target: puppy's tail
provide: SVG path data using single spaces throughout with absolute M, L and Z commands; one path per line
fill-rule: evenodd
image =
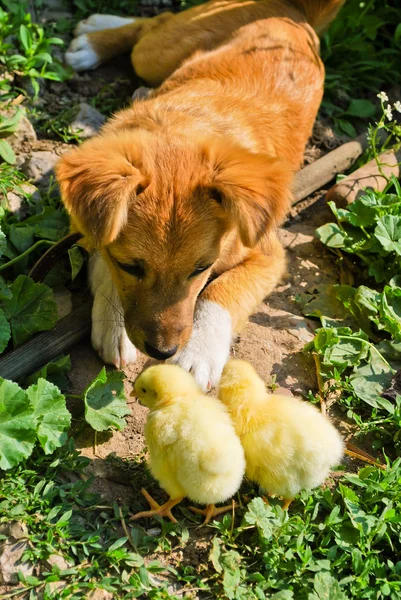
M 304 13 L 307 21 L 315 30 L 320 35 L 329 25 L 335 17 L 346 0 L 291 0 L 292 3 Z

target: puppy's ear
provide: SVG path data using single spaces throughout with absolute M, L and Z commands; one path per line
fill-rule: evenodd
M 137 168 L 121 152 L 107 144 L 107 139 L 97 138 L 87 142 L 80 147 L 64 155 L 58 164 L 56 170 L 63 201 L 71 217 L 73 227 L 84 234 L 90 246 L 103 247 L 114 241 L 127 220 L 129 205 L 135 198 L 147 185 L 145 178 Z
M 260 154 L 253 154 L 241 148 L 223 146 L 219 144 L 211 144 L 206 149 L 207 157 L 212 169 L 212 180 L 210 184 L 211 196 L 221 203 L 224 209 L 228 211 L 238 228 L 242 243 L 248 247 L 254 247 L 262 236 L 268 229 L 279 225 L 286 215 L 289 208 L 291 199 L 290 186 L 293 174 L 289 168 L 279 160 Z

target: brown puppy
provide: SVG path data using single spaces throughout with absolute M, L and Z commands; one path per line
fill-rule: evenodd
M 323 93 L 324 69 L 318 55 L 319 42 L 315 32 L 328 25 L 344 0 L 215 0 L 176 15 L 164 14 L 152 19 L 128 19 L 96 14 L 79 25 L 66 59 L 77 70 L 93 67 L 118 53 L 132 49 L 133 68 L 151 85 L 163 83 L 148 100 L 136 101 L 132 107 L 117 114 L 96 137 L 62 158 L 57 169 L 64 203 L 71 215 L 73 227 L 83 233 L 86 246 L 93 254 L 90 276 L 94 298 L 92 341 L 106 362 L 119 366 L 135 360 L 135 347 L 157 359 L 169 359 L 192 371 L 202 387 L 217 383 L 229 353 L 232 336 L 242 328 L 252 312 L 274 287 L 285 269 L 284 252 L 276 237 L 276 230 L 288 211 L 292 176 L 300 166 Z

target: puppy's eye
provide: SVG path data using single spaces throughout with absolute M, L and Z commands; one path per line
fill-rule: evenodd
M 210 190 L 210 194 L 211 198 L 219 204 L 222 204 L 223 202 L 223 196 L 221 192 L 216 188 L 211 188 Z
M 141 280 L 145 277 L 145 269 L 143 264 L 142 261 L 135 261 L 129 264 L 127 264 L 118 262 L 118 266 L 123 270 L 129 274 Z
M 200 266 L 195 269 L 189 276 L 189 278 L 193 278 L 197 276 L 211 268 L 212 265 L 207 265 L 205 266 Z

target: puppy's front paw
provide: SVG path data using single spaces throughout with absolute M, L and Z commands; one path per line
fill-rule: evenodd
M 137 352 L 135 347 L 129 339 L 127 335 L 124 327 L 117 325 L 97 323 L 93 321 L 92 328 L 92 343 L 93 347 L 99 354 L 105 363 L 114 365 L 117 369 L 122 368 L 136 361 Z
M 77 72 L 92 69 L 99 65 L 101 61 L 95 50 L 93 48 L 90 42 L 88 35 L 84 34 L 74 39 L 71 43 L 65 55 L 65 62 L 69 65 Z
M 127 335 L 122 317 L 110 299 L 98 292 L 95 296 L 92 312 L 92 346 L 99 354 L 105 363 L 114 365 L 117 368 L 122 368 L 135 361 L 137 356 L 137 352 L 135 347 L 130 340 Z M 116 302 L 116 297 L 112 299 Z
M 207 390 L 210 385 L 214 387 L 218 384 L 223 368 L 229 357 L 232 337 L 232 327 L 230 314 L 217 303 L 206 300 L 199 300 L 195 314 L 193 330 L 191 337 L 187 345 L 176 355 L 168 361 L 179 365 L 188 371 L 192 372 L 199 385 L 203 390 Z

